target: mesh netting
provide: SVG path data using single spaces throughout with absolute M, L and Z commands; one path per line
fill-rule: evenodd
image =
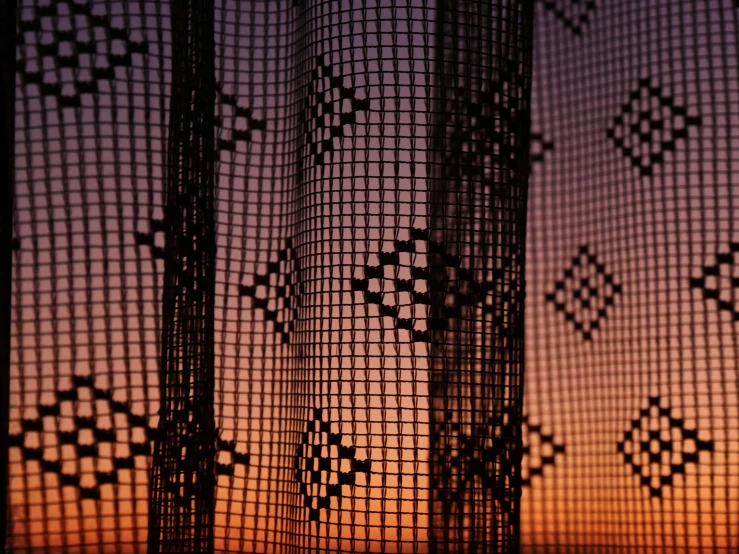
M 171 62 L 169 5 L 158 2 L 18 2 L 17 13 L 16 144 L 10 419 L 8 546 L 15 552 L 132 551 L 146 544 L 151 444 L 157 425 L 164 247 L 162 238 L 168 103 Z
M 737 404 L 737 252 L 736 164 L 738 159 L 737 3 L 729 1 L 554 1 L 537 2 L 532 99 L 532 159 L 527 246 L 526 396 L 524 414 L 524 488 L 522 503 L 522 542 L 529 552 L 569 551 L 640 552 L 736 552 L 739 526 L 739 455 Z
M 739 89 L 737 39 L 739 8 L 734 0 L 362 0 L 18 0 L 17 5 L 9 423 L 8 546 L 11 552 L 730 552 L 739 548 L 739 404 L 737 400 L 739 238 L 733 224 Z

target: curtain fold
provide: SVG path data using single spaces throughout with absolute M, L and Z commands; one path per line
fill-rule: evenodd
M 13 219 L 15 167 L 15 95 L 16 67 L 15 63 L 16 21 L 16 7 L 14 2 L 8 2 L 0 6 L 0 57 L 4 60 L 0 78 L 0 160 L 0 165 L 3 169 L 0 183 L 3 211 L 0 217 L 0 422 L 0 444 L 8 444 L 9 432 L 11 361 L 11 301 L 12 281 Z M 0 500 L 0 522 L 6 522 L 8 513 L 8 469 L 9 453 L 6 447 L 0 453 Z M 7 544 L 7 525 L 3 525 L 0 534 L 0 544 Z
M 165 234 L 163 283 L 159 421 L 154 441 L 149 506 L 148 552 L 213 552 L 216 435 L 214 413 L 215 369 L 215 290 L 216 264 L 215 179 L 215 108 L 216 94 L 215 67 L 214 4 L 207 0 L 172 3 L 172 73 L 167 144 L 166 192 L 162 228 Z
M 529 156 L 529 130 L 533 4 L 522 2 L 496 2 L 461 1 L 440 3 L 437 14 L 435 72 L 438 99 L 435 106 L 433 167 L 429 180 L 429 242 L 430 344 L 429 348 L 430 516 L 430 541 L 433 552 L 517 552 L 519 548 L 519 523 L 521 437 L 520 433 L 523 398 L 523 272 Z

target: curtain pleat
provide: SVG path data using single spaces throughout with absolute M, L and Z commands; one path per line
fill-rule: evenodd
M 16 76 L 15 51 L 16 35 L 16 7 L 14 2 L 7 2 L 0 7 L 0 57 L 4 60 L 0 76 L 0 165 L 2 172 L 0 183 L 2 210 L 0 217 L 0 444 L 8 444 L 9 433 L 11 363 L 11 314 L 13 219 L 15 168 L 15 98 Z M 0 500 L 0 522 L 8 521 L 8 504 L 4 499 L 8 498 L 9 453 L 7 448 L 2 448 L 0 455 Z M 8 526 L 3 524 L 0 533 L 0 544 L 7 544 Z
M 437 15 L 435 80 L 438 84 L 433 141 L 435 146 L 428 195 L 429 208 L 430 340 L 429 356 L 430 508 L 430 541 L 433 552 L 517 552 L 519 548 L 521 421 L 523 398 L 523 318 L 526 205 L 528 179 L 532 25 L 532 5 L 526 2 L 441 2 Z
M 159 421 L 154 441 L 149 506 L 148 552 L 213 552 L 216 438 L 214 414 L 215 358 L 215 304 L 216 244 L 214 154 L 216 82 L 215 69 L 214 4 L 207 0 L 172 3 L 172 73 L 167 144 L 166 192 L 162 227 L 165 233 L 163 282 Z

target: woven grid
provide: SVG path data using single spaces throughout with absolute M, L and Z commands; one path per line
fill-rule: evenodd
M 435 166 L 448 164 L 447 145 L 434 140 L 434 132 L 449 132 L 465 122 L 446 119 L 450 109 L 465 110 L 494 76 L 483 72 L 487 57 L 455 80 L 433 76 L 433 62 L 439 13 L 423 2 L 368 2 L 356 5 L 338 1 L 223 3 L 216 8 L 218 81 L 221 85 L 219 225 L 229 230 L 219 237 L 219 274 L 226 278 L 216 320 L 221 352 L 216 408 L 222 433 L 246 444 L 251 464 L 245 475 L 218 484 L 215 544 L 234 551 L 429 551 L 427 503 L 429 492 L 428 355 L 443 319 L 470 319 L 465 337 L 446 332 L 450 348 L 461 340 L 485 341 L 494 330 L 474 326 L 479 311 L 492 321 L 511 317 L 491 284 L 493 273 L 513 277 L 518 265 L 495 268 L 484 265 L 493 252 L 493 231 L 479 228 L 479 250 L 467 252 L 452 235 L 454 217 L 429 220 L 427 187 Z M 498 532 L 488 519 L 513 509 L 476 498 L 477 490 L 490 494 L 476 476 L 468 497 L 437 502 L 435 509 L 451 504 L 485 507 L 487 521 L 459 520 L 480 529 L 468 542 L 483 539 L 491 550 Z M 495 41 L 461 15 L 470 7 L 484 14 L 486 2 L 449 7 L 448 24 L 459 19 L 468 39 L 492 51 Z M 444 201 L 463 204 L 478 186 L 483 199 L 492 194 L 480 177 L 458 175 L 455 184 L 461 192 Z M 506 365 L 495 366 L 484 344 L 463 363 L 485 366 L 489 380 Z M 433 106 L 442 89 L 455 96 L 457 85 L 466 87 L 465 97 L 445 110 Z M 493 212 L 459 215 L 471 231 L 477 218 L 494 218 Z M 455 464 L 445 453 L 432 460 L 442 474 Z M 513 524 L 501 522 L 501 544 L 512 541 Z M 512 472 L 492 460 L 483 467 L 488 474 Z M 473 458 L 489 446 L 482 439 L 467 450 Z M 493 96 L 476 100 L 489 118 Z M 492 149 L 490 138 L 481 137 L 474 148 Z M 439 545 L 456 543 L 439 528 Z M 508 174 L 502 172 L 489 181 L 507 185 Z M 439 191 L 454 179 L 438 175 Z M 508 240 L 522 248 L 521 235 L 510 234 Z M 465 392 L 471 396 L 491 393 L 486 389 Z M 474 408 L 459 404 L 458 415 Z M 522 213 L 522 204 L 514 204 L 511 212 Z M 445 313 L 432 313 L 434 302 Z M 439 286 L 450 289 L 440 299 Z M 511 407 L 498 403 L 499 414 Z
M 449 0 L 187 0 L 18 0 L 11 343 L 9 542 L 11 552 L 660 552 L 731 552 L 739 548 L 737 349 L 739 237 L 734 227 L 739 9 L 734 0 Z M 525 351 L 523 342 L 524 272 L 527 280 Z
M 16 136 L 10 411 L 9 550 L 15 552 L 141 551 L 146 543 L 151 432 L 157 425 L 163 263 L 156 254 L 164 245 L 157 227 L 162 219 L 170 62 L 169 5 L 160 2 L 82 1 L 17 2 Z
M 550 464 L 524 489 L 521 518 L 522 552 L 734 552 L 739 546 L 737 408 L 736 246 L 736 161 L 739 157 L 737 133 L 737 16 L 736 2 L 605 0 L 589 2 L 541 0 L 536 7 L 532 127 L 542 138 L 531 176 L 527 251 L 526 414 L 565 448 Z

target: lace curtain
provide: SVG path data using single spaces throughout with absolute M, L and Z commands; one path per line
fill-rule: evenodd
M 0 5 L 3 64 L 0 163 L 5 181 L 2 222 L 2 399 L 7 550 L 18 553 L 251 552 L 528 552 L 735 552 L 739 546 L 739 341 L 739 233 L 735 228 L 739 138 L 738 3 L 732 0 L 10 0 Z

